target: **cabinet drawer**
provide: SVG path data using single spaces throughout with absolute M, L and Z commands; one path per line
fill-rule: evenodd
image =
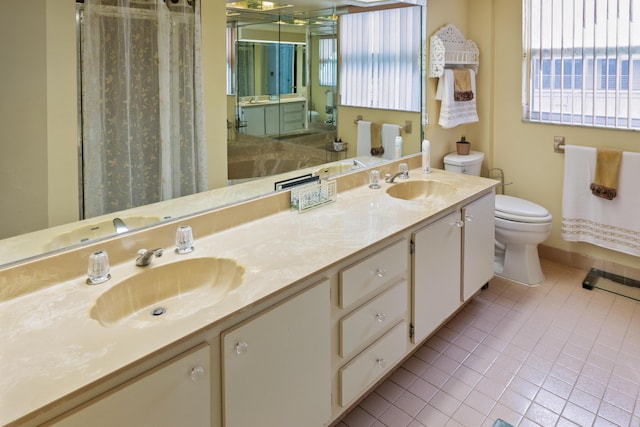
M 346 308 L 358 300 L 380 288 L 391 280 L 399 276 L 406 278 L 408 258 L 408 247 L 407 242 L 401 241 L 389 247 L 340 272 L 340 308 Z
M 394 286 L 356 310 L 349 315 L 340 320 L 340 355 L 344 357 L 363 345 L 370 339 L 386 329 L 397 321 L 407 310 L 407 282 L 403 280 Z
M 290 102 L 288 103 L 283 103 L 281 104 L 283 112 L 287 113 L 294 112 L 298 112 L 304 109 L 304 103 L 300 102 Z
M 396 365 L 407 351 L 407 327 L 405 321 L 401 321 L 379 340 L 374 343 L 341 369 L 339 373 L 340 379 L 340 406 L 346 406 L 386 373 Z

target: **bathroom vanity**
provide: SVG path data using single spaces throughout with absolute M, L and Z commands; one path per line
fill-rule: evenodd
M 368 188 L 367 169 L 338 177 L 338 201 L 302 214 L 288 210 L 288 193 L 281 193 L 134 233 L 21 266 L 0 273 L 0 280 L 29 280 L 26 271 L 51 270 L 50 284 L 0 302 L 0 337 L 5 347 L 0 363 L 0 424 L 82 426 L 118 425 L 119 416 L 137 425 L 249 426 L 324 426 L 336 421 L 443 324 L 493 276 L 493 246 L 494 188 L 496 181 L 433 169 L 430 175 L 420 173 L 418 156 L 402 160 L 410 163 L 410 181 L 438 181 L 417 191 L 386 192 L 392 187 L 408 183 L 402 179 L 376 190 Z M 129 277 L 148 274 L 151 270 L 197 258 L 232 259 L 243 272 L 240 285 L 226 288 L 223 296 L 200 298 L 211 303 L 188 315 L 162 316 L 135 325 L 126 321 L 105 325 L 90 316 L 97 299 Z M 110 281 L 90 287 L 84 283 L 87 255 L 101 248 L 114 257 Z M 173 254 L 172 243 L 177 225 L 193 226 L 196 250 L 186 255 Z M 165 254 L 144 268 L 134 266 L 135 252 L 141 247 L 163 246 Z M 377 167 L 383 173 L 397 170 L 397 161 Z
M 241 122 L 247 125 L 242 128 L 245 133 L 256 136 L 278 135 L 279 133 L 283 133 L 306 129 L 306 99 L 297 98 L 284 98 L 274 101 L 269 101 L 268 98 L 256 101 L 242 102 L 238 104 L 238 116 Z

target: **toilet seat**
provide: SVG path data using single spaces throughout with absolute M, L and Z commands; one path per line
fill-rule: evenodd
M 495 217 L 511 221 L 526 223 L 551 223 L 552 217 L 548 211 L 543 207 L 527 200 L 505 195 L 495 195 Z

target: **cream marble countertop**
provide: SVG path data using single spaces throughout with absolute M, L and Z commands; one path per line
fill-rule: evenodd
M 164 321 L 159 317 L 158 325 L 140 329 L 121 327 L 104 327 L 89 317 L 89 311 L 99 295 L 128 276 L 144 272 L 133 264 L 135 259 L 112 266 L 112 280 L 100 285 L 86 286 L 84 274 L 31 293 L 0 303 L 0 425 L 11 423 L 49 406 L 82 388 L 99 382 L 102 378 L 133 364 L 152 353 L 195 333 L 214 326 L 235 313 L 254 305 L 279 292 L 368 247 L 493 188 L 497 181 L 433 169 L 431 174 L 424 175 L 418 168 L 410 171 L 410 180 L 437 180 L 450 183 L 458 188 L 456 192 L 439 201 L 407 201 L 390 197 L 385 191 L 390 185 L 381 180 L 382 189 L 373 190 L 363 185 L 339 192 L 336 202 L 302 214 L 286 210 L 203 237 L 196 236 L 196 250 L 188 255 L 176 255 L 171 247 L 165 247 L 165 255 L 155 260 L 147 269 L 189 258 L 210 256 L 233 259 L 245 267 L 244 282 L 221 302 L 183 319 Z M 360 171 L 338 179 L 350 179 L 350 175 L 360 174 L 360 183 L 368 171 Z

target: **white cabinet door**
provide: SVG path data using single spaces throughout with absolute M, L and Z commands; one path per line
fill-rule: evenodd
M 490 193 L 466 205 L 462 210 L 462 218 L 465 222 L 463 244 L 463 274 L 462 278 L 463 288 L 463 300 L 465 301 L 490 280 L 494 274 L 494 252 L 495 230 L 495 197 L 494 193 Z
M 270 426 L 321 426 L 327 423 L 331 417 L 330 296 L 329 280 L 325 281 L 252 318 L 246 322 L 222 334 L 223 350 L 223 398 L 224 426 L 229 427 Z
M 263 106 L 253 106 L 251 107 L 242 108 L 242 117 L 246 124 L 246 133 L 252 135 L 257 136 L 261 136 L 265 135 L 265 111 Z
M 440 325 L 442 321 L 452 314 L 460 305 L 461 231 L 459 219 L 460 212 L 455 212 L 424 227 L 413 235 L 414 246 L 413 257 L 413 316 L 414 334 L 413 341 L 417 343 L 424 339 Z
M 279 105 L 271 105 L 269 106 L 265 106 L 264 109 L 265 135 L 272 135 L 280 133 L 280 109 Z
M 169 361 L 157 368 L 89 402 L 78 410 L 58 421 L 50 424 L 59 427 L 104 427 L 121 426 L 160 427 L 191 426 L 211 427 L 211 419 L 210 346 L 204 343 L 196 349 Z

